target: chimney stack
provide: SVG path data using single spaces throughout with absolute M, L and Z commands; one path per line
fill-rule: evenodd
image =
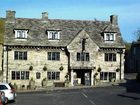
M 48 13 L 47 12 L 43 12 L 42 15 L 42 19 L 44 20 L 48 20 Z
M 15 13 L 17 12 L 9 10 L 7 11 L 6 12 L 6 18 L 8 23 L 14 23 L 15 21 Z
M 118 25 L 118 16 L 116 15 L 111 15 L 110 17 L 110 21 L 112 25 Z

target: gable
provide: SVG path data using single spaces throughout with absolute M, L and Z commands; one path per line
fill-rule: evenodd
M 82 50 L 86 50 L 85 51 L 90 48 L 95 49 L 93 50 L 97 50 L 99 48 L 97 44 L 92 40 L 85 30 L 83 30 L 79 32 L 73 39 L 69 44 L 67 47 L 69 51 L 72 50 L 80 51 L 81 52 Z

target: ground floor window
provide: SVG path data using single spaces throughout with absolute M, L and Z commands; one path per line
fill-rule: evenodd
M 112 78 L 116 78 L 116 73 L 114 72 L 100 72 L 100 80 L 111 80 Z
M 48 81 L 49 80 L 60 80 L 60 72 L 47 72 Z
M 12 80 L 29 80 L 29 71 L 13 71 L 11 72 L 12 76 Z
M 40 72 L 36 72 L 36 79 L 40 79 L 41 77 L 41 73 Z

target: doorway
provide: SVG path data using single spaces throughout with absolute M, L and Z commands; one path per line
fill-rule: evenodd
M 83 70 L 79 69 L 81 70 L 74 70 L 74 85 L 76 86 L 77 85 L 81 85 L 90 86 L 91 84 L 91 70 L 89 70 L 83 69 L 85 70 L 81 69 Z

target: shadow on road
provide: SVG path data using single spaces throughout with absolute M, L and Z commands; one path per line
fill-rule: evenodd
M 140 95 L 140 83 L 138 82 L 134 79 L 126 79 L 126 82 L 125 83 L 121 83 L 118 85 L 125 87 L 127 92 L 139 93 Z
M 126 92 L 129 94 L 118 94 L 118 96 L 126 98 L 130 98 L 134 100 L 140 100 L 140 94 L 139 96 L 140 92 L 140 82 L 137 82 L 136 79 L 136 74 L 130 74 L 132 73 L 128 74 L 125 74 L 125 81 L 127 81 L 123 83 L 119 83 L 119 86 L 125 87 L 126 88 Z M 139 94 L 137 96 L 135 95 L 133 95 L 133 93 L 136 94 L 134 93 Z
M 134 100 L 140 100 L 140 97 L 132 96 L 120 94 L 118 94 L 118 96 L 126 98 L 130 98 Z

